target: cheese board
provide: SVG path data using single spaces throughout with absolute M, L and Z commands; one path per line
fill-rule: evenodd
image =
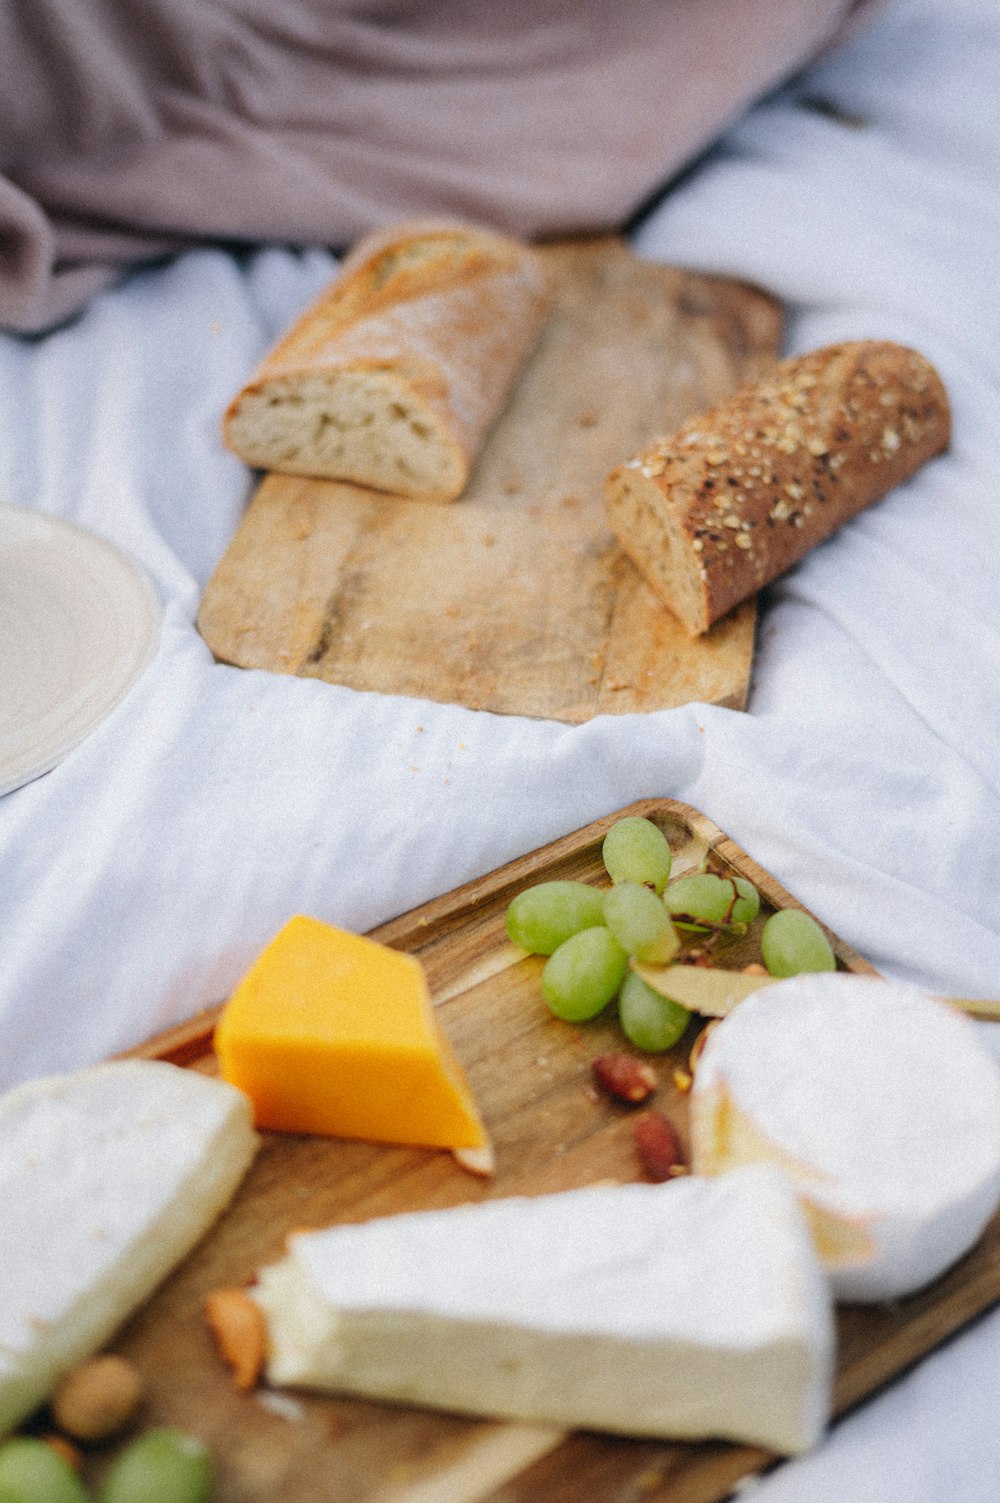
M 406 501 L 352 485 L 275 473 L 264 475 L 228 549 L 205 588 L 198 615 L 199 630 L 218 660 L 384 693 L 417 696 L 477 709 L 580 723 L 596 715 L 649 711 L 699 700 L 742 709 L 749 689 L 756 612 L 748 601 L 703 637 L 692 641 L 619 550 L 603 515 L 603 483 L 611 468 L 766 369 L 778 355 L 783 319 L 775 300 L 747 285 L 642 262 L 616 237 L 556 243 L 542 249 L 558 285 L 554 310 L 457 503 Z
M 270 1133 L 235 1201 L 208 1237 L 122 1330 L 114 1347 L 137 1363 L 149 1383 L 146 1423 L 177 1425 L 206 1439 L 218 1459 L 217 1503 L 262 1503 L 281 1495 L 293 1503 L 324 1503 L 333 1497 L 366 1503 L 565 1503 L 584 1496 L 596 1503 L 718 1503 L 741 1480 L 778 1463 L 758 1448 L 720 1443 L 670 1444 L 568 1432 L 549 1426 L 482 1421 L 390 1405 L 272 1390 L 238 1393 L 212 1345 L 201 1304 L 212 1289 L 239 1283 L 281 1254 L 289 1230 L 519 1194 L 534 1195 L 603 1182 L 641 1180 L 632 1137 L 633 1114 L 593 1090 L 591 1060 L 625 1043 L 613 1016 L 574 1026 L 550 1016 L 537 985 L 541 961 L 510 945 L 504 927 L 505 908 L 524 886 L 554 877 L 607 884 L 600 853 L 604 835 L 622 812 L 654 819 L 671 841 L 676 875 L 700 866 L 753 881 L 762 897 L 760 918 L 719 960 L 738 969 L 756 954 L 759 926 L 774 909 L 803 906 L 707 818 L 676 800 L 646 800 L 566 836 L 374 930 L 373 938 L 420 958 L 444 1027 L 490 1128 L 498 1164 L 492 1181 L 470 1176 L 445 1152 Z M 840 1307 L 835 1412 L 852 1408 L 1000 1298 L 1000 1221 L 997 1217 L 970 1254 L 930 1287 L 890 1306 Z M 212 1040 L 219 1009 L 212 1009 L 129 1053 L 216 1074 Z M 687 1100 L 682 1079 L 699 1026 L 696 1019 L 674 1051 L 651 1059 L 659 1080 L 657 1103 L 687 1144 Z M 840 970 L 875 975 L 870 965 L 827 928 Z

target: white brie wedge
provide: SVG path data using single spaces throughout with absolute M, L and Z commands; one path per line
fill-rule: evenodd
M 166 1063 L 140 1060 L 112 1062 L 69 1075 L 34 1080 L 0 1097 L 0 1433 L 6 1433 L 46 1397 L 62 1372 L 101 1346 L 197 1241 L 226 1205 L 249 1165 L 257 1145 L 248 1097 L 225 1083 Z
M 834 1340 L 829 1290 L 794 1195 L 777 1172 L 756 1168 L 714 1180 L 683 1178 L 661 1185 L 596 1187 L 531 1199 L 510 1198 L 440 1211 L 407 1214 L 292 1236 L 287 1257 L 262 1271 L 251 1293 L 265 1313 L 269 1336 L 268 1381 L 489 1416 L 668 1438 L 720 1437 L 759 1444 L 784 1453 L 802 1452 L 818 1440 L 828 1416 Z
M 712 1030 L 698 1064 L 691 1102 L 693 1168 L 700 1174 L 725 1173 L 738 1166 L 765 1162 L 780 1166 L 799 1192 L 838 1299 L 871 1302 L 903 1296 L 934 1279 L 973 1245 L 1000 1202 L 1000 1071 L 968 1020 L 915 988 L 867 977 L 829 973 L 788 979 L 753 995 Z

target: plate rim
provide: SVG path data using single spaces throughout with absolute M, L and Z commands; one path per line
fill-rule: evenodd
M 93 710 L 62 725 L 44 742 L 44 750 L 33 756 L 30 749 L 5 755 L 0 763 L 0 798 L 32 782 L 52 770 L 101 725 L 126 696 L 156 655 L 162 635 L 163 603 L 146 569 L 130 554 L 109 539 L 79 523 L 37 508 L 0 500 L 0 555 L 7 543 L 37 543 L 58 557 L 61 542 L 72 545 L 72 554 L 78 557 L 80 553 L 100 561 L 107 579 L 120 581 L 122 597 L 129 596 L 134 607 L 131 640 L 133 649 L 127 661 Z

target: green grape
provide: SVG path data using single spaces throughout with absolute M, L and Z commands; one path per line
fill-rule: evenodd
M 664 894 L 664 902 L 669 913 L 679 921 L 690 921 L 698 924 L 717 925 L 731 921 L 731 912 L 737 894 L 732 881 L 710 873 L 691 873 L 670 883 Z
M 662 901 L 651 889 L 635 882 L 620 882 L 604 894 L 604 917 L 606 925 L 625 951 L 639 960 L 651 964 L 666 964 L 680 948 L 680 941 Z
M 567 1021 L 585 1021 L 597 1015 L 615 996 L 627 971 L 628 955 L 607 928 L 602 926 L 587 928 L 570 937 L 550 956 L 542 972 L 541 985 L 548 1006 L 556 1016 Z
M 832 971 L 836 969 L 836 959 L 826 936 L 816 921 L 809 914 L 797 909 L 784 909 L 776 912 L 769 917 L 762 930 L 761 939 L 762 958 L 768 971 L 772 976 L 784 978 L 806 972 Z
M 737 897 L 730 914 L 730 921 L 734 923 L 749 924 L 756 918 L 760 907 L 760 896 L 755 886 L 748 879 L 738 876 L 731 879 L 735 885 Z
M 617 821 L 609 830 L 602 845 L 602 857 L 607 871 L 614 883 L 629 881 L 652 887 L 657 894 L 662 893 L 670 874 L 672 858 L 669 843 L 660 828 L 650 820 L 640 816 L 627 816 Z
M 87 1503 L 88 1494 L 82 1482 L 67 1461 L 43 1441 L 29 1437 L 17 1437 L 0 1445 L 0 1503 Z
M 171 1428 L 163 1427 L 146 1432 L 128 1445 L 119 1456 L 109 1472 L 100 1496 L 101 1503 L 208 1503 L 213 1489 L 213 1463 L 211 1454 L 201 1439 Z
M 629 1040 L 638 1048 L 646 1052 L 658 1053 L 671 1049 L 684 1034 L 690 1019 L 690 1012 L 680 1005 L 658 994 L 631 970 L 626 976 L 619 993 L 618 1008 L 621 1026 Z
M 535 885 L 517 895 L 507 909 L 505 922 L 508 935 L 513 943 L 535 954 L 551 955 L 563 942 L 582 929 L 603 923 L 603 891 L 579 881 L 553 880 Z

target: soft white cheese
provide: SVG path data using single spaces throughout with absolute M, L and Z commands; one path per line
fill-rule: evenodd
M 803 1200 L 837 1297 L 858 1302 L 902 1297 L 938 1276 L 974 1243 L 1000 1202 L 1000 1072 L 968 1019 L 914 988 L 869 978 L 830 973 L 790 979 L 753 995 L 712 1031 L 700 1059 L 691 1100 L 693 1167 L 702 1174 L 722 1173 L 742 1164 L 768 1162 L 782 1166 Z
M 714 1180 L 680 1179 L 661 1185 L 598 1187 L 532 1199 L 509 1198 L 436 1212 L 414 1213 L 293 1236 L 285 1259 L 263 1270 L 251 1293 L 265 1313 L 269 1336 L 269 1381 L 478 1414 L 631 1434 L 678 1438 L 724 1437 L 797 1453 L 818 1440 L 828 1415 L 834 1341 L 829 1290 L 794 1195 L 777 1172 L 756 1168 Z
M 102 1345 L 126 1317 L 189 1250 L 226 1205 L 257 1148 L 249 1099 L 223 1082 L 159 1061 L 120 1061 L 72 1074 L 28 1082 L 0 1099 L 0 1435 L 8 1431 L 46 1397 L 61 1372 Z

